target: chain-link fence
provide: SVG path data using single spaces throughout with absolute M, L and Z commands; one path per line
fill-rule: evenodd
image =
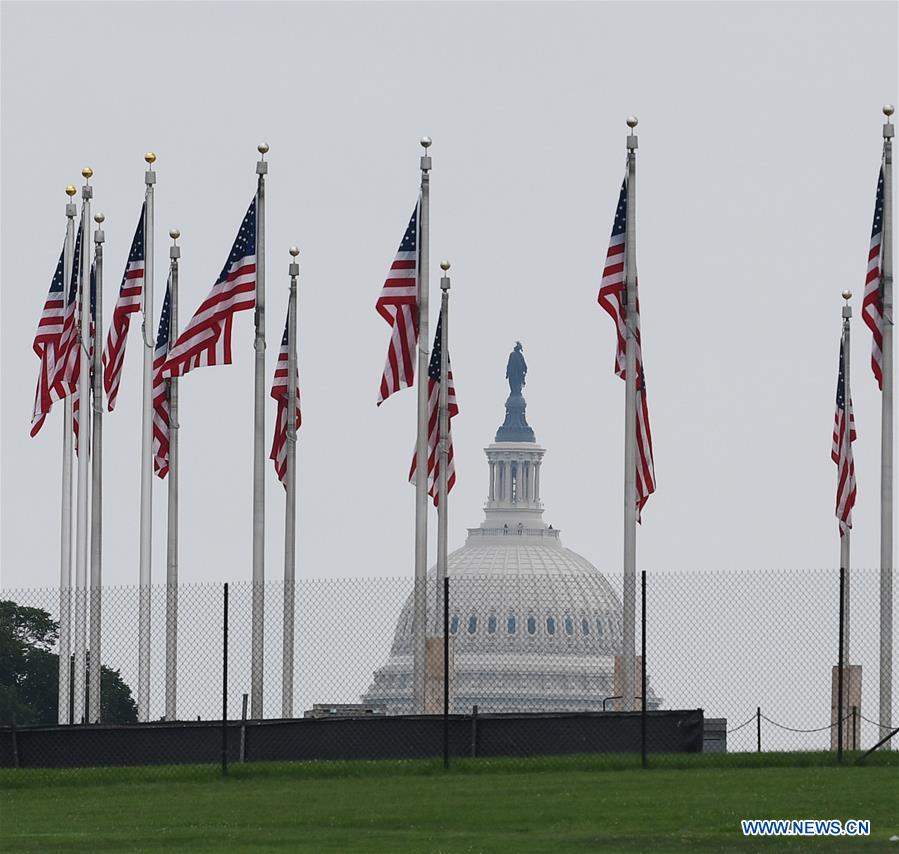
M 424 637 L 415 632 L 415 590 L 411 579 L 346 578 L 298 581 L 287 591 L 282 583 L 181 585 L 178 589 L 106 587 L 98 597 L 50 590 L 10 590 L 0 596 L 0 768 L 209 763 L 223 761 L 549 755 L 572 753 L 712 751 L 836 750 L 841 729 L 844 750 L 870 749 L 888 732 L 880 723 L 879 572 L 853 570 L 848 580 L 840 679 L 839 571 L 647 572 L 644 633 L 639 577 L 635 594 L 633 659 L 629 656 L 620 576 L 592 571 L 566 575 L 505 569 L 485 576 L 428 577 L 418 610 L 426 615 Z M 899 692 L 894 673 L 892 724 Z M 99 668 L 100 691 L 91 692 Z

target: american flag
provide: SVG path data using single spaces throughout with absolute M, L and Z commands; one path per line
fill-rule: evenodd
M 598 302 L 611 317 L 616 325 L 617 340 L 615 374 L 626 380 L 626 334 L 627 330 L 625 304 L 626 297 L 625 254 L 627 203 L 627 180 L 625 177 L 620 194 L 598 297 Z M 641 345 L 639 303 L 638 297 L 635 302 L 632 320 L 632 327 L 635 339 L 636 377 L 636 497 L 638 522 L 643 507 L 656 487 L 650 426 Z
M 56 356 L 63 329 L 65 310 L 64 277 L 64 258 L 65 248 L 63 248 L 50 287 L 33 343 L 33 348 L 40 362 L 31 426 L 31 436 L 35 436 L 40 430 L 52 405 L 50 393 L 51 380 L 54 373 Z
M 417 272 L 418 254 L 418 206 L 417 203 L 376 304 L 376 310 L 392 328 L 386 363 L 380 384 L 378 406 L 395 392 L 412 385 L 414 381 L 415 355 L 418 338 Z
M 836 496 L 836 515 L 839 521 L 840 532 L 841 536 L 852 527 L 851 512 L 856 499 L 856 481 L 851 443 L 856 440 L 856 431 L 851 399 L 847 402 L 845 396 L 844 353 L 844 341 L 841 340 L 835 415 L 833 433 L 832 459 L 838 467 L 838 482 Z
M 154 353 L 152 402 L 153 406 L 153 454 L 154 470 L 158 477 L 165 478 L 169 470 L 169 429 L 170 423 L 168 393 L 168 380 L 163 378 L 161 370 L 169 351 L 171 308 L 171 274 L 168 280 L 160 317 Z
M 882 389 L 882 355 L 883 327 L 882 260 L 883 245 L 882 240 L 884 196 L 884 172 L 882 164 L 879 175 L 868 260 L 868 264 L 863 301 L 862 314 L 864 321 L 873 334 L 871 366 L 879 387 Z
M 443 314 L 439 318 L 428 370 L 428 493 L 432 496 L 435 507 L 439 503 L 440 447 L 439 391 L 441 376 L 441 348 Z M 447 382 L 448 431 L 447 474 L 447 494 L 451 491 L 456 479 L 455 474 L 451 427 L 451 419 L 459 413 L 451 368 L 448 369 Z M 410 483 L 414 483 L 417 465 L 417 455 L 413 453 L 409 476 Z M 449 366 L 449 356 L 447 362 Z
M 80 224 L 74 246 L 73 260 L 64 313 L 62 330 L 59 340 L 53 372 L 50 379 L 50 401 L 55 402 L 75 393 L 77 382 L 79 362 L 78 320 L 77 316 L 81 249 L 82 245 L 82 230 Z
M 286 488 L 288 415 L 289 397 L 288 375 L 289 371 L 289 339 L 288 334 L 289 314 L 283 335 L 270 396 L 277 401 L 278 409 L 270 458 L 273 462 L 278 477 Z M 297 374 L 295 417 L 295 429 L 301 427 L 300 390 Z
M 87 357 L 89 361 L 89 387 L 87 391 L 87 400 L 90 401 L 93 378 L 93 350 L 96 316 L 96 272 L 95 263 L 93 263 L 89 275 L 89 308 L 90 312 L 87 347 L 88 347 Z M 84 357 L 83 348 L 78 345 L 77 355 L 73 366 L 75 389 L 72 395 L 73 409 L 73 429 L 75 440 L 75 447 L 76 455 L 79 451 L 79 423 L 81 391 L 80 386 L 80 360 Z
M 113 314 L 102 359 L 104 387 L 108 398 L 108 410 L 112 412 L 116 404 L 124 359 L 126 340 L 132 314 L 141 310 L 142 305 L 145 269 L 144 227 L 146 203 L 144 203 L 132 243 Z
M 208 295 L 171 348 L 161 371 L 162 378 L 182 376 L 197 367 L 231 363 L 231 334 L 234 314 L 239 311 L 253 309 L 255 305 L 256 270 L 256 201 L 255 195 L 242 223 L 223 269 Z

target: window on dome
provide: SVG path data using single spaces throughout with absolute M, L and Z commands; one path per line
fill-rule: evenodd
M 598 637 L 602 638 L 603 636 L 603 627 L 601 619 L 597 619 L 597 633 Z
M 458 615 L 453 615 L 450 622 L 450 633 L 455 635 L 458 631 L 459 625 L 459 619 Z
M 527 620 L 527 630 L 528 634 L 533 635 L 536 633 L 536 620 L 533 616 L 529 616 Z
M 472 614 L 468 620 L 468 634 L 475 634 L 477 629 L 477 619 L 476 615 Z
M 555 621 L 553 617 L 548 617 L 546 621 L 546 630 L 549 635 L 554 635 L 555 631 Z
M 585 618 L 582 621 L 582 633 L 585 635 L 589 635 L 590 631 L 589 621 Z
M 495 615 L 491 615 L 488 617 L 487 630 L 489 634 L 495 634 L 497 629 L 497 619 Z
M 566 617 L 564 622 L 565 630 L 565 634 L 569 636 L 573 635 L 573 622 L 571 617 Z
M 515 615 L 510 615 L 507 620 L 507 634 L 515 634 L 517 629 L 517 623 Z

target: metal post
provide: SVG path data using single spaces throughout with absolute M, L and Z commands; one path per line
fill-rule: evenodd
M 72 535 L 72 399 L 67 395 L 64 399 L 62 476 L 60 558 L 60 617 L 58 671 L 58 723 L 62 725 L 71 723 L 70 707 L 71 693 L 71 609 Z M 65 189 L 69 200 L 66 205 L 67 220 L 64 253 L 64 274 L 63 299 L 66 304 L 70 292 L 74 251 L 76 205 L 71 201 L 77 192 L 75 185 L 70 185 Z
M 264 562 L 265 501 L 264 496 L 265 452 L 265 328 L 265 179 L 268 163 L 263 159 L 270 148 L 265 142 L 256 147 L 261 156 L 256 165 L 258 179 L 256 199 L 256 259 L 254 408 L 253 501 L 252 567 L 251 684 L 251 714 L 254 719 L 263 718 L 264 622 L 265 567 Z
M 413 712 L 419 714 L 425 711 L 425 691 L 427 544 L 428 403 L 427 374 L 429 358 L 428 342 L 429 248 L 429 174 L 432 163 L 427 151 L 431 143 L 430 137 L 423 137 L 420 142 L 425 151 L 420 160 L 421 179 L 419 221 L 417 302 L 418 312 L 417 418 L 415 524 L 415 557 L 413 635 Z
M 631 131 L 627 138 L 627 164 L 628 176 L 626 221 L 625 292 L 626 359 L 625 446 L 623 614 L 623 710 L 633 711 L 635 695 L 634 674 L 635 641 L 636 531 L 636 331 L 636 216 L 636 153 L 638 139 L 633 130 L 637 124 L 637 117 L 631 116 L 626 121 Z
M 13 767 L 17 769 L 21 767 L 18 745 L 17 731 L 15 718 L 13 715 L 11 722 L 11 734 L 13 765 Z
M 94 233 L 95 253 L 94 276 L 94 307 L 92 417 L 92 458 L 90 565 L 89 693 L 88 719 L 92 724 L 101 721 L 101 666 L 102 572 L 102 429 L 103 395 L 102 369 L 103 331 L 102 293 L 103 285 L 103 245 L 106 237 L 101 225 L 106 218 L 99 212 L 93 217 L 98 226 Z
M 845 569 L 840 566 L 839 579 L 839 628 L 838 651 L 837 698 L 837 758 L 840 764 L 843 760 L 843 698 L 844 682 L 843 678 L 844 670 L 844 613 Z
M 762 749 L 761 742 L 761 712 L 760 707 L 757 707 L 757 748 L 757 752 L 761 753 Z
M 844 390 L 844 402 L 846 440 L 851 449 L 852 417 L 852 406 L 850 376 L 850 320 L 852 316 L 852 310 L 849 304 L 852 294 L 847 289 L 842 295 L 846 302 L 842 309 L 843 326 L 841 347 Z M 850 574 L 850 549 L 851 529 L 840 522 L 841 543 L 840 565 L 845 571 L 845 584 L 841 605 L 844 615 L 843 649 L 846 662 L 851 662 L 850 651 L 850 597 L 851 593 Z
M 892 609 L 893 541 L 893 306 L 892 231 L 892 139 L 895 131 L 889 117 L 894 113 L 893 105 L 884 105 L 883 112 L 887 118 L 883 126 L 883 143 L 884 177 L 882 245 L 882 310 L 883 314 L 882 365 L 881 498 L 880 603 L 880 639 L 879 717 L 881 736 L 892 730 L 892 652 L 893 640 Z
M 177 687 L 179 580 L 179 448 L 178 378 L 174 376 L 166 380 L 169 415 L 169 457 L 167 519 L 166 591 L 166 657 L 165 694 L 166 720 L 177 720 Z M 169 234 L 173 242 L 170 248 L 169 341 L 172 346 L 178 337 L 178 303 L 180 248 L 176 243 L 181 234 L 179 229 L 171 229 Z
M 443 705 L 443 752 L 444 768 L 449 768 L 449 637 L 449 618 L 448 614 L 449 598 L 449 579 L 444 574 L 443 581 L 443 632 L 444 636 L 443 663 L 444 676 Z
M 227 706 L 228 684 L 228 647 L 229 625 L 229 586 L 226 581 L 223 588 L 223 629 L 222 652 L 222 736 L 221 755 L 222 771 L 223 775 L 227 775 L 227 728 L 228 710 Z
M 248 703 L 248 694 L 243 692 L 242 699 L 241 726 L 240 735 L 239 762 L 244 765 L 246 759 L 246 726 Z
M 641 573 L 641 761 L 643 769 L 648 767 L 647 746 L 647 689 L 646 666 L 646 572 L 644 569 Z
M 143 722 L 149 721 L 150 683 L 150 645 L 152 549 L 152 491 L 153 469 L 152 465 L 153 415 L 152 397 L 153 385 L 153 365 L 155 348 L 154 291 L 154 195 L 156 176 L 153 166 L 157 156 L 149 151 L 144 157 L 148 167 L 145 173 L 145 210 L 144 214 L 145 264 L 142 309 L 143 381 L 140 487 L 139 634 L 138 665 L 138 719 Z
M 477 732 L 478 710 L 478 705 L 474 704 L 472 708 L 471 748 L 471 755 L 473 758 L 477 757 Z
M 858 750 L 857 723 L 857 706 L 853 704 L 852 709 L 852 750 Z
M 81 232 L 82 238 L 79 278 L 78 343 L 80 350 L 80 369 L 78 381 L 79 403 L 79 440 L 76 521 L 76 559 L 74 655 L 75 655 L 73 720 L 77 723 L 85 723 L 86 680 L 86 618 L 89 551 L 89 487 L 91 430 L 90 407 L 91 394 L 90 375 L 89 305 L 90 301 L 90 243 L 89 234 L 92 191 L 89 180 L 94 172 L 88 167 L 81 171 L 85 181 L 82 190 Z
M 289 250 L 293 260 L 289 266 L 290 279 L 288 313 L 288 391 L 286 437 L 286 469 L 285 476 L 286 498 L 283 609 L 282 652 L 282 718 L 293 718 L 295 589 L 296 531 L 296 450 L 297 428 L 296 421 L 297 353 L 297 282 L 300 267 L 296 259 L 299 253 L 296 246 Z

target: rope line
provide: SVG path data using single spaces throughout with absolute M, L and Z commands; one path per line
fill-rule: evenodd
M 817 728 L 805 729 L 795 728 L 780 724 L 767 717 L 766 715 L 762 714 L 761 717 L 771 724 L 779 728 L 792 732 L 807 733 L 818 732 L 828 730 L 838 725 L 839 721 L 836 721 L 829 725 Z M 843 723 L 851 719 L 851 713 L 843 718 Z
M 726 730 L 727 734 L 733 733 L 738 731 L 749 724 L 756 720 L 757 716 L 754 715 L 742 724 L 731 729 Z

